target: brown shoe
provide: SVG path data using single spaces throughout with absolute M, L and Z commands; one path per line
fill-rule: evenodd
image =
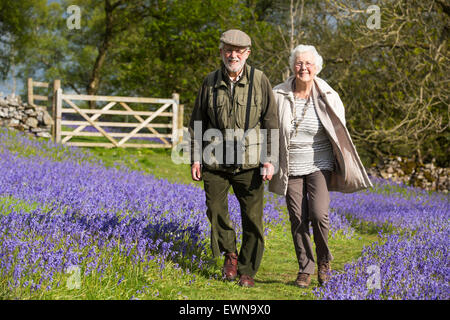
M 306 288 L 310 285 L 311 281 L 311 277 L 310 274 L 304 273 L 299 272 L 297 278 L 295 282 L 295 285 L 301 288 Z
M 229 253 L 225 255 L 225 257 L 223 269 L 223 275 L 226 280 L 231 281 L 235 280 L 237 276 L 237 267 L 238 263 L 237 254 L 235 253 Z
M 239 285 L 243 287 L 249 287 L 247 288 L 254 287 L 254 279 L 250 276 L 246 275 L 242 275 L 240 276 Z
M 318 264 L 318 280 L 320 285 L 322 285 L 329 281 L 331 273 L 331 266 L 330 262 L 322 262 Z

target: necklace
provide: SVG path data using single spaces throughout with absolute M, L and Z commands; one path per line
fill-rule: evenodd
M 305 117 L 305 115 L 310 106 L 309 101 L 309 97 L 305 102 L 302 112 L 299 118 L 297 118 L 297 107 L 294 101 L 294 109 L 293 118 L 291 122 L 293 129 L 292 131 L 294 131 L 293 134 L 297 134 L 299 126 L 304 119 Z
M 301 114 L 300 118 L 297 118 L 297 108 L 294 100 L 293 115 L 293 117 L 291 121 L 292 127 L 293 125 L 292 135 L 297 134 L 299 126 L 304 119 L 307 111 L 310 106 L 309 103 L 309 95 L 303 100 L 306 100 L 304 107 Z M 295 78 L 292 85 L 293 89 L 293 93 L 295 90 Z M 294 95 L 294 99 L 295 101 L 295 97 Z

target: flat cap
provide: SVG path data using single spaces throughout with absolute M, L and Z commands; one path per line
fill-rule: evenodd
M 226 44 L 233 45 L 233 46 L 246 47 L 251 46 L 251 39 L 245 32 L 235 29 L 230 29 L 222 34 L 220 38 L 220 41 Z

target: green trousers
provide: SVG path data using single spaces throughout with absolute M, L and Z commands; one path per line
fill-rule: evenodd
M 236 233 L 230 219 L 228 208 L 228 192 L 231 185 L 240 205 L 243 235 L 241 248 L 238 254 L 238 273 L 241 275 L 248 275 L 254 277 L 260 265 L 262 259 L 264 248 L 263 205 L 263 201 L 264 187 L 259 167 L 237 173 L 203 170 L 204 189 L 206 195 L 207 215 L 211 225 L 211 247 L 214 257 L 220 256 L 223 253 L 237 253 L 236 238 Z

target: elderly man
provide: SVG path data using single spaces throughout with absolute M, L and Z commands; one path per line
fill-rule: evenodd
M 270 129 L 278 129 L 277 108 L 269 80 L 262 72 L 246 64 L 247 59 L 250 54 L 251 39 L 245 32 L 232 29 L 223 33 L 220 39 L 220 54 L 223 63 L 220 68 L 207 75 L 199 91 L 191 117 L 189 128 L 192 139 L 191 154 L 191 178 L 196 181 L 203 179 L 206 197 L 207 215 L 211 225 L 211 246 L 214 257 L 225 253 L 223 274 L 226 279 L 232 281 L 240 274 L 239 285 L 253 288 L 255 275 L 262 259 L 264 248 L 263 219 L 263 181 L 270 180 L 274 172 L 274 167 L 270 161 Z M 238 254 L 236 243 L 236 235 L 228 210 L 228 192 L 231 186 L 240 203 L 243 234 L 242 245 Z M 263 147 L 260 140 L 249 134 L 241 135 L 253 130 L 259 133 L 265 128 L 269 134 Z M 204 133 L 210 131 L 222 136 L 213 138 Z M 205 151 L 214 149 L 214 156 Z

